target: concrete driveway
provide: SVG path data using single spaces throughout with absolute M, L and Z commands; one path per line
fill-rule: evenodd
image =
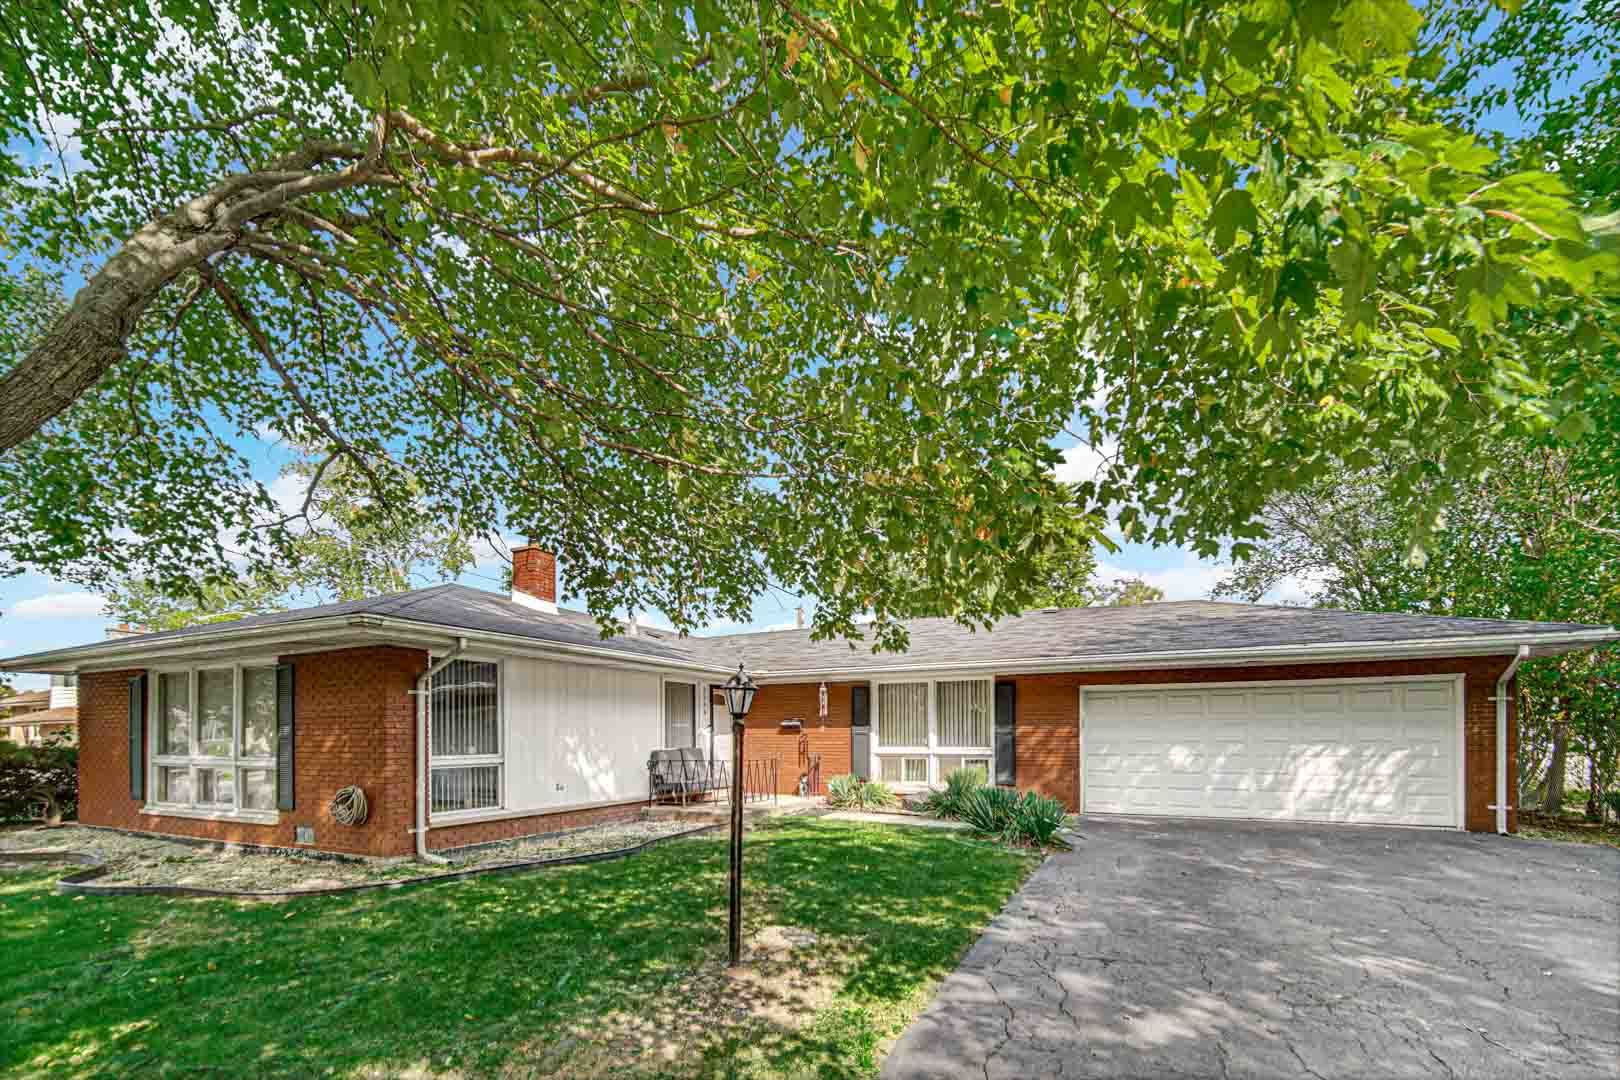
M 992 924 L 889 1056 L 882 1075 L 901 1077 L 1299 1077 L 1620 1078 L 1620 849 L 1409 829 L 1089 818 L 1073 839 L 1074 851 L 1049 858 Z

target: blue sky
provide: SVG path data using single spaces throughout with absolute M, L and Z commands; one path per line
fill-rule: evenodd
M 103 598 L 74 584 L 31 573 L 0 581 L 0 657 L 101 640 L 112 621 L 103 612 Z M 1101 580 L 1138 576 L 1163 589 L 1169 600 L 1206 597 L 1222 573 L 1222 565 L 1179 548 L 1155 548 L 1143 545 L 1123 545 L 1117 554 L 1099 553 Z M 711 633 L 792 626 L 798 599 L 775 589 L 756 599 L 751 622 L 711 627 Z M 273 480 L 287 454 L 273 445 L 258 444 L 253 453 L 259 477 L 269 484 L 273 493 L 290 504 L 298 502 L 299 492 L 291 485 Z M 507 562 L 498 544 L 482 552 L 478 565 L 459 579 L 465 585 L 499 591 Z M 1072 480 L 1089 478 L 1100 456 L 1085 446 L 1065 450 L 1066 461 L 1059 475 Z M 1286 602 L 1304 602 L 1303 584 L 1290 582 L 1272 598 Z M 21 689 L 46 686 L 45 676 L 17 675 L 11 681 Z M 668 624 L 660 612 L 649 612 L 642 615 L 648 623 Z M 567 565 L 560 567 L 561 584 L 566 587 Z
M 0 580 L 0 657 L 102 639 L 110 620 L 102 613 L 102 598 L 71 584 L 34 573 Z M 1203 559 L 1186 549 L 1123 545 L 1117 553 L 1099 555 L 1101 580 L 1137 576 L 1163 590 L 1169 600 L 1206 597 L 1224 572 L 1220 561 Z M 792 625 L 796 599 L 773 591 L 755 601 L 752 620 L 745 628 L 729 624 L 712 630 L 764 629 Z M 470 586 L 498 590 L 504 568 L 502 557 L 491 549 L 461 581 Z M 1088 478 L 1097 463 L 1097 453 L 1085 447 L 1070 447 L 1059 476 L 1072 480 Z M 270 484 L 286 456 L 278 447 L 261 444 L 246 448 L 255 460 L 257 476 Z M 1507 108 L 1484 119 L 1483 125 L 1513 135 L 1522 131 L 1521 119 Z M 1286 581 L 1268 600 L 1304 603 L 1309 582 Z M 1599 73 L 1595 59 L 1566 74 L 1568 84 L 1580 84 Z M 12 682 L 28 689 L 46 684 L 43 676 L 19 675 Z M 1485 81 L 1498 83 L 1512 76 L 1506 69 L 1490 72 Z M 283 485 L 280 495 L 294 501 L 297 496 Z M 657 612 L 646 615 L 649 622 L 665 621 Z M 566 583 L 567 566 L 560 569 Z

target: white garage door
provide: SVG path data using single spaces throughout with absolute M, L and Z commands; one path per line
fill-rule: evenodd
M 1081 699 L 1082 803 L 1085 812 L 1445 826 L 1458 825 L 1460 712 L 1458 680 L 1442 677 L 1383 681 L 1232 684 L 1220 686 L 1083 690 Z

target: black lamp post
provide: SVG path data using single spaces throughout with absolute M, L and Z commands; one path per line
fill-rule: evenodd
M 734 966 L 740 962 L 741 930 L 742 814 L 745 721 L 758 688 L 740 663 L 739 669 L 723 686 L 728 710 L 732 720 L 732 767 L 729 905 L 729 963 Z

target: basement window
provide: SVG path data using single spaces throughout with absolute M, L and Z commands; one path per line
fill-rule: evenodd
M 430 722 L 430 809 L 436 816 L 501 809 L 504 804 L 504 746 L 499 663 L 474 660 L 455 660 L 433 677 L 429 700 Z

